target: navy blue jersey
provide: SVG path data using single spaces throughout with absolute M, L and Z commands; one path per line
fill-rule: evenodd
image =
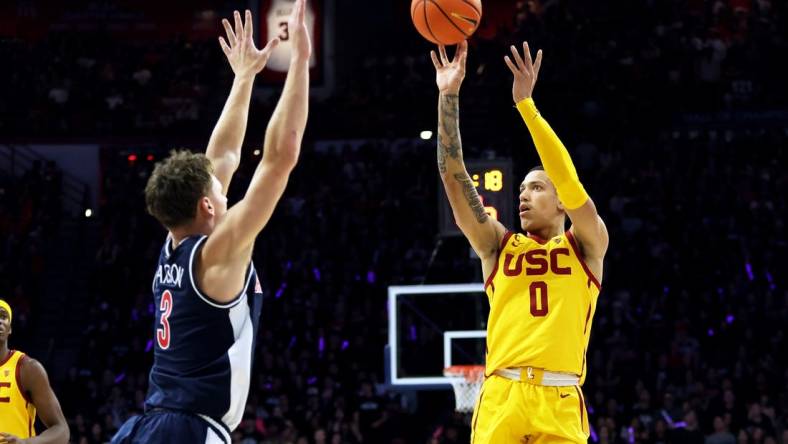
M 146 412 L 157 407 L 190 412 L 223 424 L 232 432 L 242 420 L 250 385 L 253 353 L 262 303 L 262 291 L 252 262 L 246 271 L 244 287 L 240 294 L 229 303 L 218 303 L 199 290 L 195 277 L 195 258 L 208 236 L 194 236 L 185 239 L 172 251 L 170 236 L 161 251 L 153 283 L 155 321 L 154 328 L 154 360 L 149 379 L 149 389 L 145 405 Z
M 119 429 L 109 443 L 114 444 L 231 444 L 232 440 L 228 431 L 218 424 L 211 424 L 193 414 L 179 411 L 156 410 L 141 416 L 135 416 L 128 419 Z

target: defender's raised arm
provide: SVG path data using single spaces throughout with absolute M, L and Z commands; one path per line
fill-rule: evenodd
M 228 274 L 237 274 L 250 261 L 254 240 L 270 219 L 276 204 L 283 194 L 290 174 L 297 162 L 307 119 L 309 91 L 309 60 L 311 53 L 311 43 L 305 21 L 306 0 L 297 0 L 289 20 L 289 27 L 293 50 L 289 69 L 282 94 L 267 127 L 262 157 L 244 198 L 230 209 L 224 219 L 209 238 L 201 252 L 200 265 L 202 284 L 208 293 L 219 299 L 231 299 L 237 294 L 242 282 L 242 276 L 230 279 Z M 230 288 L 225 288 L 228 282 L 238 283 Z
M 235 75 L 231 90 L 219 119 L 210 137 L 206 153 L 213 166 L 214 174 L 221 182 L 223 195 L 227 193 L 232 176 L 240 164 L 242 144 L 247 126 L 248 111 L 255 76 L 263 69 L 273 51 L 279 43 L 278 39 L 271 40 L 262 50 L 258 50 L 254 43 L 251 11 L 247 10 L 245 14 L 245 22 L 241 23 L 241 17 L 238 11 L 234 12 L 235 30 L 227 19 L 221 20 L 228 38 L 219 37 L 219 43 Z

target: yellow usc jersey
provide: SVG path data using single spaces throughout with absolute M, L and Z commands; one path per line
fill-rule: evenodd
M 6 432 L 23 439 L 35 436 L 34 424 L 36 411 L 20 384 L 19 367 L 25 357 L 24 353 L 12 350 L 5 360 L 0 362 L 0 432 Z
M 491 375 L 496 369 L 523 367 L 533 367 L 551 371 L 579 375 L 581 385 L 585 376 L 585 357 L 593 318 L 600 289 L 600 285 L 583 260 L 572 232 L 568 231 L 549 240 L 544 240 L 534 236 L 507 232 L 502 241 L 499 257 L 485 285 L 490 307 L 487 329 L 486 375 Z

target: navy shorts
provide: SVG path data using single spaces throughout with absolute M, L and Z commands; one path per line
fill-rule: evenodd
M 126 421 L 111 440 L 111 444 L 231 444 L 229 432 L 222 425 L 211 419 L 190 413 L 165 410 L 155 410 L 140 416 L 135 416 Z

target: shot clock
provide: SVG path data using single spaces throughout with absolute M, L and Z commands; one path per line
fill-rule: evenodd
M 466 159 L 465 164 L 472 181 L 475 186 L 487 213 L 493 218 L 500 221 L 507 227 L 513 224 L 513 201 L 515 197 L 513 193 L 512 165 L 510 159 L 480 160 L 470 160 Z M 439 230 L 441 236 L 452 236 L 462 234 L 456 224 L 449 203 L 442 185 L 439 185 Z

